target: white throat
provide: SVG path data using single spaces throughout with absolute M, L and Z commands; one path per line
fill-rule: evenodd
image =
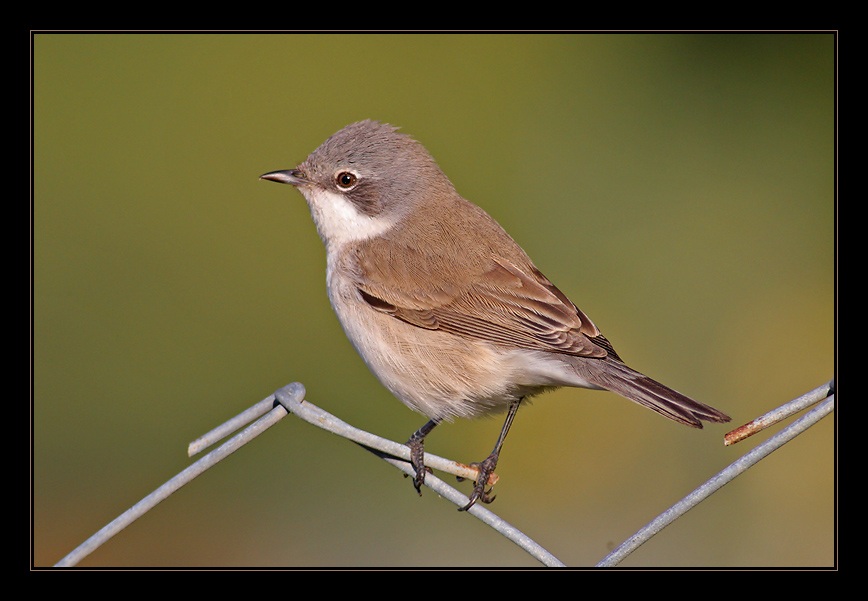
M 342 195 L 312 186 L 301 190 L 307 201 L 318 232 L 329 253 L 337 250 L 347 243 L 356 242 L 377 237 L 389 230 L 394 224 L 394 220 L 383 216 L 369 216 L 362 213 L 351 203 L 345 199 Z

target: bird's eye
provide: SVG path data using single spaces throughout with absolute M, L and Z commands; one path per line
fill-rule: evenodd
M 342 171 L 335 176 L 335 180 L 338 187 L 344 190 L 348 190 L 352 188 L 357 182 L 358 178 L 354 173 L 347 171 Z

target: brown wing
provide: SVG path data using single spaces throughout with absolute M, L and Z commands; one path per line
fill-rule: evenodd
M 366 277 L 357 286 L 362 296 L 374 309 L 421 328 L 446 331 L 460 336 L 528 349 L 591 357 L 617 356 L 589 318 L 582 312 L 533 265 L 523 270 L 507 260 L 494 260 L 474 278 L 438 290 L 410 292 L 388 289 L 376 281 Z

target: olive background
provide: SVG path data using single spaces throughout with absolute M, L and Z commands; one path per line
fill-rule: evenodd
M 836 37 L 829 33 L 402 33 L 54 33 L 32 35 L 32 566 L 48 567 L 188 464 L 187 443 L 291 381 L 303 382 L 310 401 L 359 428 L 402 442 L 426 420 L 395 400 L 367 370 L 344 336 L 326 297 L 324 250 L 300 193 L 258 178 L 263 172 L 294 167 L 331 134 L 352 121 L 369 118 L 396 124 L 427 147 L 462 194 L 492 214 L 529 253 L 543 272 L 594 320 L 625 360 L 639 370 L 734 417 L 732 424 L 687 429 L 608 392 L 566 389 L 544 394 L 519 412 L 501 457 L 493 510 L 571 566 L 590 567 L 658 514 L 783 426 L 726 448 L 724 433 L 835 377 Z M 402 474 L 353 444 L 290 417 L 166 500 L 85 559 L 81 567 L 536 567 L 538 562 L 486 526 L 426 489 L 420 499 Z M 828 567 L 836 564 L 836 454 L 834 414 L 736 479 L 627 558 L 623 567 Z M 429 436 L 427 450 L 465 463 L 486 457 L 503 421 L 499 417 L 441 425 Z

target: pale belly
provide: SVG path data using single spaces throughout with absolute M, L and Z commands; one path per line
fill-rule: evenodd
M 329 277 L 329 295 L 332 305 L 347 336 L 367 365 L 385 387 L 410 408 L 430 418 L 449 420 L 456 417 L 468 418 L 505 410 L 511 401 L 563 385 L 596 387 L 581 380 L 563 361 L 548 353 L 506 349 L 481 341 L 416 327 L 372 308 L 363 301 L 353 286 L 344 286 Z

